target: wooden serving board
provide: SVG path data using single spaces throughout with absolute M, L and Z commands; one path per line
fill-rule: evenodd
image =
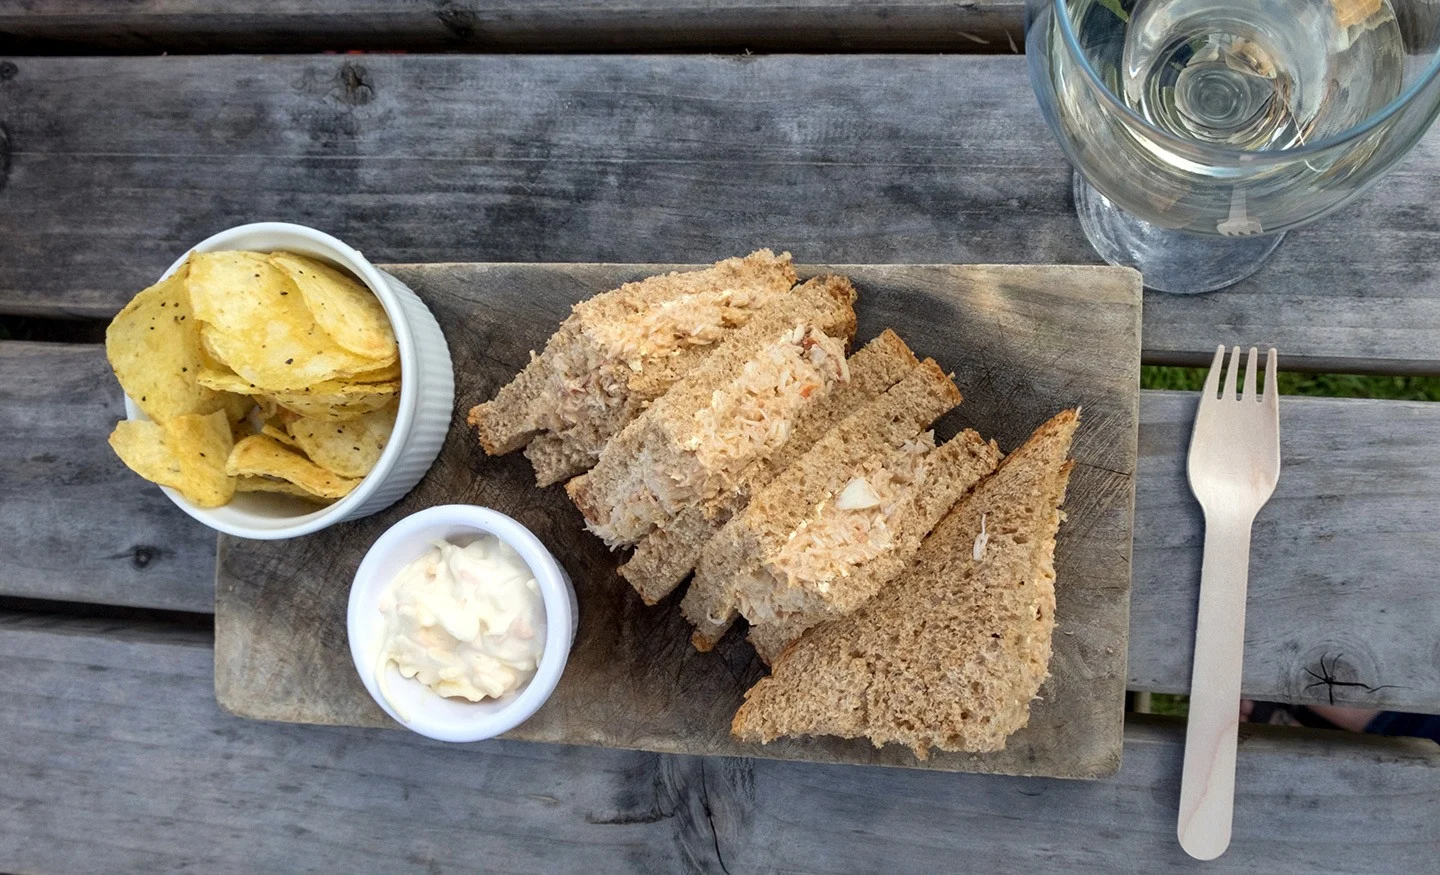
M 1141 282 L 1135 271 L 1106 267 L 897 265 L 804 268 L 803 277 L 830 269 L 850 275 L 860 292 L 858 345 L 891 326 L 922 356 L 932 356 L 954 373 L 967 401 L 939 424 L 939 438 L 971 426 L 1009 451 L 1056 411 L 1083 405 L 1083 421 L 1072 451 L 1076 460 L 1057 552 L 1057 627 L 1050 673 L 1026 727 L 1011 737 L 1005 751 L 981 755 L 939 753 L 920 764 L 907 748 L 832 738 L 781 740 L 765 746 L 736 742 L 727 731 L 743 694 L 766 670 L 737 629 L 708 655 L 693 650 L 677 594 L 649 608 L 614 571 L 619 558 L 586 532 L 560 486 L 538 490 L 523 455 L 486 458 L 464 423 L 465 413 L 514 376 L 579 299 L 676 266 L 595 264 L 437 264 L 388 267 L 429 303 L 447 336 L 456 368 L 457 406 L 450 435 L 432 471 L 405 500 L 378 515 L 284 543 L 220 538 L 216 602 L 216 696 L 223 708 L 243 717 L 317 724 L 395 726 L 367 695 L 351 663 L 344 622 L 350 581 L 369 544 L 393 522 L 426 506 L 469 502 L 502 510 L 534 530 L 566 566 L 576 585 L 580 608 L 579 629 L 563 679 L 542 709 L 508 738 L 705 755 L 743 755 L 826 762 L 1088 778 L 1114 773 L 1121 754 L 1137 428 Z

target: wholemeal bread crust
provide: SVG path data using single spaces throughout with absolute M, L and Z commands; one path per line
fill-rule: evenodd
M 778 655 L 772 675 L 753 686 L 731 725 L 735 737 L 765 743 L 783 735 L 832 735 L 869 738 L 878 746 L 894 741 L 909 746 L 921 760 L 933 749 L 979 752 L 1003 749 L 1007 738 L 1028 722 L 1029 705 L 1047 674 L 1055 616 L 1053 557 L 1056 533 L 1064 515 L 1059 510 L 1073 464 L 1065 459 L 1078 419 L 1078 411 L 1064 411 L 1047 423 L 947 515 L 925 542 L 910 569 L 860 610 L 814 627 Z
M 597 342 L 586 329 L 624 321 L 664 303 L 687 295 L 729 290 L 757 291 L 763 299 L 782 300 L 797 280 L 788 252 L 777 256 L 765 248 L 742 258 L 728 258 L 704 269 L 650 277 L 579 302 L 546 345 L 511 382 L 498 391 L 495 398 L 470 410 L 467 420 L 487 454 L 496 455 L 527 447 L 542 435 L 550 438 L 527 454 L 536 466 L 539 485 L 549 485 L 585 470 L 595 461 L 605 442 L 648 405 L 707 357 L 716 345 L 686 346 L 648 362 L 637 372 L 622 363 L 610 363 L 594 383 L 610 387 L 617 397 L 617 403 L 592 419 L 560 433 L 549 432 L 537 422 L 538 410 L 550 401 L 548 384 L 557 362 L 566 354 L 583 358 L 587 345 L 603 358 Z
M 928 359 L 916 366 L 906 377 L 835 426 L 830 432 L 752 498 L 744 513 L 728 522 L 703 550 L 694 578 L 682 604 L 682 612 L 693 625 L 692 644 L 702 651 L 710 650 L 736 618 L 735 581 L 752 572 L 760 560 L 779 544 L 812 512 L 818 499 L 845 484 L 857 466 L 870 457 L 906 442 L 963 401 L 952 380 L 933 360 Z
M 614 511 L 628 501 L 632 470 L 637 464 L 658 471 L 672 470 L 677 461 L 690 451 L 685 447 L 693 435 L 696 412 L 709 404 L 715 391 L 732 383 L 762 349 L 786 331 L 802 325 L 848 342 L 855 332 L 856 322 L 853 306 L 856 294 L 848 278 L 823 275 L 800 285 L 792 294 L 757 313 L 746 325 L 732 332 L 701 364 L 630 423 L 606 445 L 592 470 L 568 482 L 565 489 L 592 527 L 606 524 Z M 699 508 L 711 519 L 724 512 L 723 506 Z
M 763 660 L 770 664 L 786 646 L 819 622 L 850 613 L 860 607 L 905 569 L 918 551 L 923 540 L 945 514 L 984 477 L 993 472 L 1002 458 L 997 446 L 969 429 L 927 454 L 927 474 L 923 488 L 894 516 L 894 547 L 853 570 L 847 576 L 827 583 L 823 588 L 810 581 L 796 583 L 805 594 L 804 608 L 785 618 L 769 622 L 757 622 L 757 617 L 747 616 L 751 623 L 749 639 Z M 782 546 L 773 535 L 761 547 L 773 556 Z
M 853 411 L 893 386 L 920 363 L 896 333 L 887 329 L 849 358 L 850 380 L 824 399 L 802 411 L 795 422 L 791 438 L 774 455 L 764 460 L 749 480 L 752 489 L 760 489 L 805 452 L 829 430 Z M 695 567 L 702 550 L 724 523 L 696 510 L 680 513 L 671 525 L 648 534 L 637 545 L 633 556 L 619 568 L 619 573 L 634 586 L 647 604 L 654 604 L 674 590 Z M 748 500 L 747 494 L 736 495 L 737 510 Z

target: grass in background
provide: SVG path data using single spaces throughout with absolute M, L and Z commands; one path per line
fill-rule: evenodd
M 1392 376 L 1368 376 L 1281 372 L 1278 378 L 1281 394 L 1355 398 L 1371 398 L 1397 400 L 1440 401 L 1440 377 Z M 1142 366 L 1141 388 L 1197 391 L 1201 389 L 1208 369 L 1165 366 Z
M 1183 695 L 1157 694 L 1151 696 L 1150 708 L 1148 713 L 1163 715 L 1182 717 L 1188 716 L 1188 697 Z

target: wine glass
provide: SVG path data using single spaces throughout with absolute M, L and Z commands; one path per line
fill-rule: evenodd
M 1030 75 L 1044 115 L 1076 171 L 1073 190 L 1081 225 L 1094 248 L 1107 262 L 1140 268 L 1148 287 L 1177 294 L 1210 291 L 1236 283 L 1257 270 L 1289 230 L 1315 220 L 1353 200 L 1407 153 L 1440 111 L 1440 0 L 1027 0 L 1026 36 Z

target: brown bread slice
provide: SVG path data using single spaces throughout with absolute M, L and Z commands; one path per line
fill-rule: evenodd
M 1003 749 L 1008 736 L 1028 722 L 1029 705 L 1047 674 L 1055 607 L 1053 557 L 1065 488 L 1073 462 L 1065 461 L 1079 413 L 1065 410 L 1043 426 L 941 521 L 924 543 L 911 568 L 857 611 L 814 627 L 777 657 L 773 673 L 750 689 L 731 726 L 736 738 L 764 743 L 781 736 L 822 735 L 870 738 L 878 747 L 894 741 L 908 746 L 923 760 L 932 749 L 979 752 Z
M 535 432 L 545 430 L 536 421 L 536 405 L 547 399 L 546 386 L 559 367 L 593 357 L 600 361 L 608 358 L 595 329 L 635 323 L 653 310 L 689 296 L 733 290 L 756 290 L 762 305 L 774 294 L 786 292 L 796 280 L 788 252 L 777 257 L 769 250 L 760 250 L 748 256 L 723 260 L 710 268 L 687 272 L 677 272 L 636 281 L 577 303 L 540 355 L 533 358 L 522 373 L 498 392 L 496 398 L 471 410 L 470 420 L 485 451 L 491 454 L 510 452 L 527 444 Z M 674 363 L 669 356 L 643 365 L 654 365 L 656 370 L 676 372 L 674 365 L 692 366 L 694 361 Z M 626 366 L 619 375 L 617 393 L 627 394 L 635 373 Z M 682 350 L 682 359 L 708 352 L 714 344 L 704 344 Z
M 933 360 L 927 359 L 899 382 L 846 418 L 752 498 L 744 513 L 730 522 L 705 546 L 681 609 L 696 629 L 691 642 L 702 652 L 711 649 L 736 618 L 735 582 L 749 572 L 767 552 L 764 545 L 781 543 L 813 510 L 819 498 L 842 486 L 866 459 L 905 443 L 963 400 L 953 382 Z
M 536 433 L 524 450 L 525 457 L 532 463 L 538 487 L 549 486 L 585 471 L 594 463 L 595 454 L 590 448 L 594 446 L 603 446 L 604 438 L 597 434 L 583 441 L 575 432 L 563 438 L 552 432 Z
M 742 576 L 735 583 L 736 598 L 750 625 L 749 639 L 763 660 L 770 664 L 788 644 L 819 622 L 850 613 L 868 601 L 911 563 L 922 541 L 953 505 L 1001 462 L 999 448 L 969 429 L 923 456 L 924 475 L 907 500 L 900 502 L 888 524 L 893 532 L 891 548 L 828 579 L 804 577 L 791 580 L 784 578 L 781 551 L 786 545 L 773 536 L 762 541 L 765 560 L 750 557 L 749 567 L 763 566 L 764 571 Z M 901 449 L 868 463 L 872 470 L 882 465 L 896 471 L 904 462 Z M 824 493 L 819 500 L 832 507 L 837 491 L 843 494 L 843 488 Z M 780 613 L 755 609 L 768 603 L 784 605 L 788 609 Z M 816 526 L 817 515 L 811 514 L 806 521 Z
M 898 382 L 918 365 L 918 360 L 896 333 L 887 329 L 849 358 L 850 381 L 819 402 L 804 409 L 796 419 L 792 436 L 773 456 L 763 460 L 750 479 L 752 488 L 761 488 L 857 407 L 866 403 Z M 702 549 L 723 523 L 724 519 L 713 519 L 696 508 L 678 515 L 671 525 L 648 534 L 639 542 L 631 559 L 619 568 L 619 573 L 633 585 L 647 604 L 654 604 L 674 590 L 695 567 Z M 743 506 L 749 496 L 737 493 L 736 508 Z
M 801 362 L 829 347 L 823 368 L 837 375 L 832 387 L 844 384 L 844 346 L 855 332 L 854 288 L 845 277 L 823 276 L 811 280 L 751 318 L 746 325 L 733 331 L 698 368 L 671 388 L 605 446 L 593 470 L 568 482 L 565 488 L 593 531 L 613 546 L 632 545 L 651 530 L 669 525 L 678 509 L 656 497 L 663 492 L 680 493 L 683 471 L 701 478 L 701 486 L 708 491 L 714 484 L 704 480 L 717 473 L 705 466 L 695 448 L 713 445 L 713 427 L 700 422 L 715 398 L 741 384 L 752 362 L 763 371 L 769 360 L 760 358 L 774 345 L 803 334 L 807 351 L 786 361 Z M 723 512 L 724 496 L 735 490 L 720 489 L 716 499 L 702 495 L 692 503 L 712 519 Z M 740 468 L 723 472 L 742 490 L 747 473 L 756 467 L 751 459 Z M 802 401 L 802 407 L 820 402 L 828 392 L 816 392 L 812 401 Z
M 726 259 L 707 269 L 651 277 L 579 302 L 545 347 L 512 382 L 501 388 L 494 399 L 471 409 L 468 419 L 486 453 L 496 455 L 526 447 L 542 487 L 588 469 L 612 436 L 712 352 L 718 341 L 775 301 L 784 299 L 797 279 L 788 253 L 777 256 L 769 250 L 760 250 L 743 258 Z M 655 322 L 672 313 L 681 335 L 701 326 L 685 324 L 705 303 L 705 312 L 715 319 L 704 331 L 674 341 L 673 348 L 655 349 L 641 343 L 648 335 L 635 335 L 643 324 L 660 331 Z M 571 401 L 568 407 L 559 404 L 562 393 Z M 527 447 L 542 438 L 532 452 Z

